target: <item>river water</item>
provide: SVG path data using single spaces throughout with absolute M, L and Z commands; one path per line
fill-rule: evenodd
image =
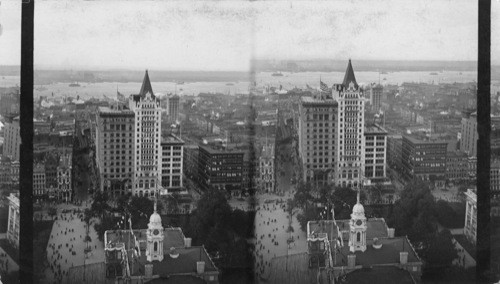
M 78 95 L 83 99 L 108 97 L 116 98 L 116 91 L 126 95 L 138 93 L 141 87 L 142 77 L 140 82 L 118 83 L 114 82 L 94 83 L 80 83 L 81 87 L 69 87 L 69 83 L 58 83 L 40 86 L 36 84 L 34 94 L 35 98 L 42 96 L 57 97 L 65 96 L 74 97 Z M 391 72 L 383 75 L 376 72 L 361 72 L 354 72 L 359 84 L 378 83 L 379 81 L 382 85 L 391 84 L 401 84 L 405 82 L 446 83 L 460 82 L 461 83 L 477 81 L 477 72 L 467 71 L 468 72 L 449 71 L 437 72 L 437 74 L 429 72 Z M 272 72 L 260 72 L 254 77 L 258 87 L 269 86 L 279 87 L 281 85 L 284 89 L 305 88 L 307 84 L 314 88 L 318 88 L 320 79 L 328 85 L 342 82 L 345 72 L 299 72 L 295 73 L 283 72 L 283 76 L 272 76 Z M 228 81 L 220 82 L 186 82 L 180 85 L 173 82 L 153 82 L 152 86 L 155 93 L 176 93 L 180 95 L 196 95 L 202 92 L 216 92 L 228 94 L 248 93 L 249 81 L 233 82 Z M 19 83 L 19 76 L 5 76 L 0 78 L 0 87 L 13 86 Z

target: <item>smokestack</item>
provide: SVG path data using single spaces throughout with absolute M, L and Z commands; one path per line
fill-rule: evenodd
M 400 264 L 403 265 L 407 264 L 408 260 L 408 252 L 400 252 Z
M 184 244 L 186 248 L 190 248 L 191 247 L 192 239 L 193 238 L 184 238 Z
M 394 228 L 388 228 L 387 231 L 388 234 L 388 238 L 394 238 L 395 230 Z
M 203 274 L 205 271 L 205 262 L 203 261 L 198 261 L 197 264 L 197 273 L 199 274 Z

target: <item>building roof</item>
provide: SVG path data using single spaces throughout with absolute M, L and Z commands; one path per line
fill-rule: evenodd
M 434 139 L 430 137 L 413 135 L 403 135 L 403 138 L 413 143 L 414 144 L 445 144 L 447 145 L 448 143 L 449 142 L 441 140 L 434 138 Z
M 162 136 L 161 140 L 161 144 L 184 144 L 184 141 L 178 137 L 173 135 L 170 135 L 166 136 Z
M 196 261 L 205 261 L 205 272 L 218 272 L 205 249 L 201 246 L 184 247 L 184 234 L 180 228 L 164 228 L 164 238 L 163 243 L 164 259 L 160 262 L 158 261 L 148 262 L 146 257 L 147 241 L 147 229 L 133 230 L 139 244 L 141 255 L 137 259 L 134 255 L 134 237 L 129 230 L 114 230 L 105 232 L 106 249 L 112 249 L 124 246 L 128 254 L 130 268 L 132 276 L 145 275 L 145 264 L 153 264 L 153 275 L 157 275 L 164 277 L 174 274 L 196 273 Z M 174 247 L 179 256 L 175 259 L 169 256 L 171 247 Z
M 377 124 L 373 124 L 369 125 L 366 125 L 365 128 L 365 135 L 377 134 L 386 135 L 388 134 L 388 131 L 379 125 Z
M 123 116 L 125 115 L 130 116 L 134 116 L 134 112 L 132 110 L 126 109 L 112 109 L 109 107 L 101 106 L 99 107 L 98 108 L 98 112 L 100 116 L 108 116 L 106 115 L 114 116 L 118 115 Z
M 399 284 L 411 284 L 416 283 L 408 271 L 397 267 L 391 266 L 380 266 L 382 267 L 365 268 L 359 269 L 347 274 L 343 283 L 369 284 L 374 283 Z
M 207 283 L 206 281 L 201 278 L 195 276 L 187 275 L 175 275 L 165 278 L 156 278 L 152 280 L 145 282 L 147 284 L 176 284 L 180 283 L 185 284 L 202 284 Z
M 296 254 L 286 256 L 276 257 L 271 260 L 270 276 L 267 283 L 276 284 L 286 283 L 288 284 L 317 283 L 318 277 L 318 268 L 309 268 L 309 256 L 307 252 L 304 253 Z M 327 283 L 324 271 L 320 276 L 323 281 L 318 283 Z
M 94 263 L 83 265 L 78 266 L 70 267 L 68 273 L 68 283 L 88 283 L 95 284 L 106 283 L 106 277 L 105 279 L 106 271 L 106 266 L 104 262 L 97 262 L 99 263 Z
M 301 99 L 302 105 L 312 105 L 310 106 L 322 105 L 331 107 L 333 106 L 334 107 L 338 106 L 338 102 L 332 99 L 319 99 L 307 96 L 302 96 Z
M 415 262 L 421 262 L 421 261 L 409 241 L 406 237 L 386 238 L 379 238 L 378 243 L 383 245 L 380 249 L 373 248 L 373 239 L 367 239 L 366 242 L 367 247 L 365 252 L 357 251 L 355 252 L 356 258 L 356 265 L 368 266 L 390 264 L 400 264 L 400 252 L 408 252 L 408 263 Z M 340 247 L 340 253 L 332 251 L 332 258 L 336 258 L 336 266 L 347 266 L 347 255 L 352 254 L 348 245 L 344 245 L 343 247 Z M 368 235 L 369 229 L 368 228 L 367 235 Z
M 388 237 L 388 228 L 386 223 L 383 218 L 373 218 L 366 221 L 367 226 L 366 235 L 366 240 L 370 240 L 374 238 L 384 238 Z M 350 231 L 350 220 L 337 220 L 336 222 L 340 232 L 346 231 Z M 349 235 L 345 233 L 343 236 L 344 240 L 348 239 Z
M 154 98 L 154 92 L 153 92 L 149 77 L 148 72 L 148 70 L 146 70 L 142 85 L 139 94 L 140 96 L 144 96 L 149 92 Z
M 212 147 L 209 145 L 200 145 L 199 148 L 202 149 L 211 154 L 232 154 L 236 155 L 239 154 L 243 155 L 245 154 L 245 150 L 226 148 L 220 149 L 213 147 Z
M 342 85 L 345 87 L 343 88 L 348 88 L 350 83 L 353 82 L 356 89 L 359 87 L 356 81 L 353 69 L 351 62 L 351 59 L 349 59 L 348 65 L 346 71 Z

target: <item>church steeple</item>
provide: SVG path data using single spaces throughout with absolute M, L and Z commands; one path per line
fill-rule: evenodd
M 344 88 L 348 88 L 350 83 L 353 82 L 355 89 L 358 89 L 358 84 L 357 84 L 353 69 L 351 62 L 351 60 L 350 58 L 348 64 L 344 78 L 343 84 Z
M 148 70 L 146 70 L 145 74 L 141 88 L 139 95 L 144 96 L 149 92 L 154 98 L 154 92 L 153 92 L 149 77 L 148 72 Z

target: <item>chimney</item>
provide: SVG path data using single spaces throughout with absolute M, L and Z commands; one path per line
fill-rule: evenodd
M 191 247 L 192 239 L 193 238 L 184 238 L 184 244 L 186 248 L 190 248 Z
M 356 256 L 355 254 L 351 254 L 347 256 L 348 260 L 347 263 L 348 261 L 348 268 L 353 269 L 355 267 L 356 261 Z
M 205 262 L 203 261 L 197 261 L 197 273 L 199 274 L 203 274 L 205 271 Z
M 388 238 L 394 238 L 395 230 L 394 228 L 388 228 L 387 231 L 388 234 Z
M 145 264 L 145 278 L 152 278 L 153 274 L 153 265 L 151 264 Z
M 408 260 L 408 252 L 400 252 L 400 264 L 403 265 L 407 264 Z

